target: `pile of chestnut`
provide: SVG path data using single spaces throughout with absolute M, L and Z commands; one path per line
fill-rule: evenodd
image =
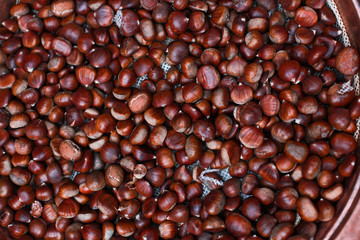
M 353 87 L 359 67 L 359 54 L 355 48 L 343 46 L 339 40 L 342 32 L 335 24 L 337 19 L 324 0 L 146 0 L 21 0 L 10 9 L 10 16 L 0 28 L 0 225 L 9 239 L 104 240 L 132 239 L 139 240 L 167 239 L 200 240 L 309 240 L 315 236 L 319 223 L 332 220 L 336 213 L 335 204 L 344 194 L 344 180 L 350 177 L 356 166 L 356 121 L 360 116 L 360 100 Z M 231 179 L 222 179 L 220 171 L 228 168 Z M 171 67 L 166 72 L 163 68 L 165 63 Z M 135 88 L 139 78 L 146 78 Z M 211 192 L 205 195 L 203 185 Z

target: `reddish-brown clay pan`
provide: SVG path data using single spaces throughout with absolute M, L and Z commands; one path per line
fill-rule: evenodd
M 345 189 L 343 196 L 336 206 L 336 214 L 333 220 L 322 224 L 319 226 L 318 231 L 315 237 L 315 240 L 360 240 L 360 229 L 358 226 L 360 219 L 360 144 L 358 144 L 357 156 L 357 162 L 353 176 L 346 180 L 344 185 Z M 352 45 L 360 51 L 360 4 L 359 0 L 335 0 L 335 2 L 342 18 Z M 15 0 L 0 0 L 0 22 L 9 17 L 9 9 L 15 2 Z M 0 237 L 2 240 L 11 239 L 8 234 L 4 229 L 0 228 Z
M 356 240 L 360 239 L 360 228 L 357 226 L 360 221 L 360 170 L 359 166 L 360 162 L 360 145 L 359 143 L 357 153 L 357 164 L 353 176 L 346 181 L 344 194 L 341 200 L 337 203 L 336 210 L 336 214 L 333 220 L 320 225 L 318 232 L 315 238 L 317 240 Z M 335 0 L 339 11 L 342 18 L 352 45 L 358 49 L 360 49 L 360 2 L 357 0 Z

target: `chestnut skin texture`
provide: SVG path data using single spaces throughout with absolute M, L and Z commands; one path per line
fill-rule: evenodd
M 6 239 L 149 239 L 245 239 L 249 240 L 266 239 L 313 239 L 319 226 L 334 219 L 338 202 L 347 190 L 346 185 L 356 169 L 357 121 L 360 116 L 360 103 L 355 75 L 360 70 L 360 57 L 357 48 L 343 45 L 339 40 L 342 32 L 336 24 L 336 16 L 323 0 L 221 0 L 215 1 L 180 0 L 12 0 L 0 5 L 2 25 L 0 31 L 0 231 Z

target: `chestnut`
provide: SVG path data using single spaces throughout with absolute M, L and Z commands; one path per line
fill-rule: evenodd
M 230 97 L 233 102 L 240 105 L 244 104 L 253 99 L 253 91 L 249 86 L 240 84 L 242 85 L 235 86 L 231 91 L 230 96 Z
M 317 203 L 318 212 L 319 212 L 318 216 L 318 220 L 325 222 L 330 221 L 334 216 L 335 210 L 333 205 L 328 201 L 324 199 L 320 199 Z
M 261 205 L 259 201 L 255 197 L 251 197 L 246 199 L 245 199 L 242 205 L 241 210 L 242 214 L 246 217 L 251 220 L 255 220 L 259 218 L 261 214 Z
M 345 75 L 351 75 L 357 73 L 359 70 L 359 61 L 360 61 L 358 52 L 353 48 L 351 47 L 348 47 L 344 48 L 337 54 L 336 59 L 336 69 Z
M 225 199 L 225 194 L 218 190 L 213 190 L 215 191 L 212 191 L 205 197 L 204 202 L 204 206 L 207 213 L 211 215 L 218 215 L 224 207 L 226 198 Z
M 75 200 L 71 199 L 65 199 L 59 204 L 58 209 L 58 213 L 61 217 L 68 218 L 73 218 L 77 215 L 80 210 L 80 206 L 79 205 Z
M 280 66 L 278 72 L 280 78 L 285 81 L 290 81 L 296 83 L 300 73 L 300 63 L 294 60 L 290 60 L 283 62 Z
M 160 237 L 164 239 L 172 239 L 176 236 L 178 232 L 178 228 L 174 222 L 167 220 L 165 221 L 163 221 L 159 226 Z
M 304 6 L 297 9 L 295 15 L 295 21 L 299 24 L 304 27 L 310 27 L 314 26 L 317 22 L 318 20 L 318 16 L 316 12 L 311 8 L 307 6 Z
M 239 139 L 243 145 L 249 148 L 255 148 L 260 147 L 264 140 L 264 136 L 261 130 L 260 129 L 253 126 L 246 126 L 242 128 L 239 133 Z
M 279 112 L 280 108 L 280 104 L 279 99 L 275 96 L 271 94 L 270 94 L 263 96 L 260 101 L 259 104 L 261 107 L 265 115 L 270 116 L 274 116 Z
M 211 90 L 215 88 L 216 88 L 220 81 L 220 75 L 219 73 L 213 66 L 209 65 L 205 65 L 198 69 L 197 78 L 199 82 L 204 89 Z
M 314 221 L 318 219 L 318 211 L 316 207 L 312 201 L 308 198 L 306 197 L 302 197 L 298 200 L 297 205 L 297 211 L 302 219 L 305 221 L 310 222 Z
M 177 195 L 174 193 L 169 191 L 165 191 L 159 196 L 158 201 L 158 206 L 160 210 L 168 212 L 169 211 L 176 205 L 177 201 Z
M 350 153 L 354 151 L 356 147 L 356 143 L 353 137 L 350 134 L 340 132 L 333 135 L 330 141 L 332 147 L 333 147 L 335 151 L 337 151 L 342 154 L 346 154 Z
M 245 237 L 249 235 L 251 231 L 251 222 L 241 215 L 237 213 L 230 213 L 226 218 L 226 227 L 229 232 L 233 235 L 237 237 Z

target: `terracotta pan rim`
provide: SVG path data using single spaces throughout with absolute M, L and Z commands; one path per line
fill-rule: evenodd
M 346 225 L 352 223 L 352 220 L 355 220 L 357 214 L 354 210 L 358 204 L 360 199 L 360 144 L 358 141 L 358 147 L 356 152 L 357 160 L 353 175 L 344 182 L 344 192 L 342 197 L 336 205 L 336 213 L 334 219 L 325 223 L 321 223 L 318 227 L 318 231 L 314 239 L 317 240 L 331 240 L 350 239 L 343 230 Z M 336 0 L 334 1 L 337 6 L 348 34 L 352 46 L 360 50 L 360 2 L 357 0 Z

